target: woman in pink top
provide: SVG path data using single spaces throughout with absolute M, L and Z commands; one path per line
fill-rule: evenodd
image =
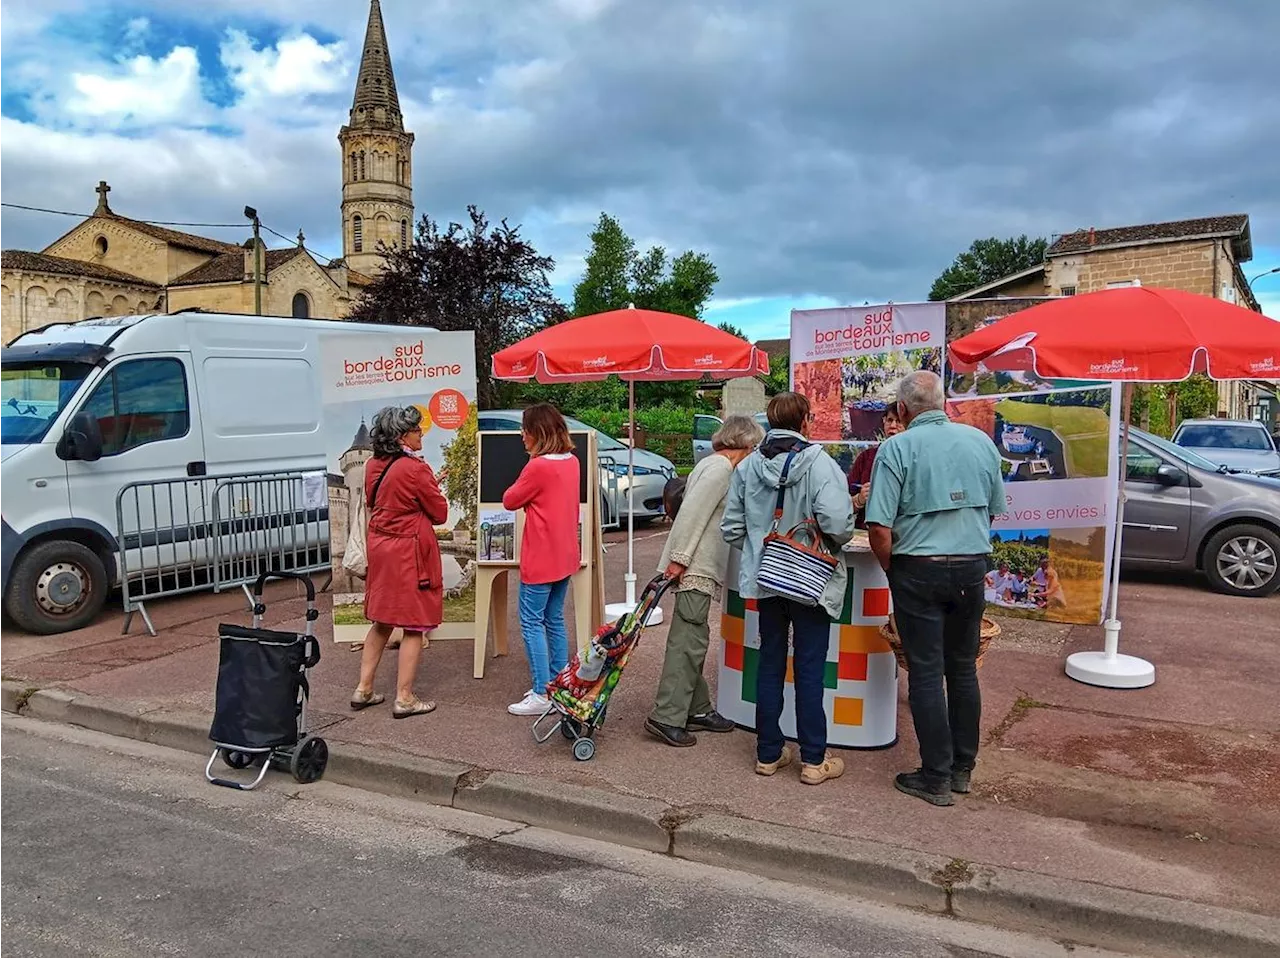
M 538 404 L 524 411 L 522 423 L 523 442 L 531 457 L 516 482 L 503 494 L 503 507 L 509 510 L 524 509 L 525 519 L 521 547 L 519 605 L 521 629 L 532 678 L 532 687 L 522 700 L 508 707 L 511 715 L 541 715 L 549 709 L 545 686 L 568 662 L 568 640 L 564 617 L 564 607 L 570 578 L 581 566 L 579 531 L 579 462 L 573 454 L 573 446 L 564 417 L 551 404 Z

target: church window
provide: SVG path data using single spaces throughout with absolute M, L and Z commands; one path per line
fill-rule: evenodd
M 366 179 L 366 162 L 365 164 L 366 157 L 364 151 L 360 151 L 358 158 L 359 162 L 359 168 L 358 179 Z
M 291 314 L 295 318 L 310 318 L 310 303 L 307 296 L 304 292 L 300 291 L 293 296 Z
M 109 245 L 107 238 L 103 235 L 98 235 L 94 241 L 94 247 L 95 251 L 98 256 L 105 256 L 108 251 Z
M 408 244 L 408 219 L 402 219 L 400 223 L 400 245 L 402 249 L 407 248 Z
M 357 253 L 362 252 L 363 246 L 363 223 L 362 218 L 358 213 L 353 217 L 352 224 L 353 251 Z

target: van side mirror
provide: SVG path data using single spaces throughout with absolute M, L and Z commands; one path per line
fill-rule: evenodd
M 56 446 L 56 455 L 64 461 L 77 461 L 93 462 L 99 460 L 103 453 L 103 439 L 97 419 L 86 411 L 81 410 L 74 415 Z
M 1167 463 L 1162 463 L 1158 468 L 1155 475 L 1156 480 L 1160 485 L 1172 487 L 1183 484 L 1184 480 L 1184 475 L 1183 471 L 1172 465 Z

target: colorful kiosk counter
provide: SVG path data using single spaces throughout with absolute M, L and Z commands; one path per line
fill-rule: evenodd
M 837 624 L 833 622 L 824 682 L 829 745 L 850 748 L 883 748 L 896 743 L 898 666 L 895 655 L 879 631 L 892 610 L 887 578 L 872 553 L 864 533 L 859 535 L 841 551 L 849 573 L 843 611 Z M 755 600 L 743 600 L 735 588 L 738 582 L 740 551 L 731 549 L 721 620 L 722 647 L 717 695 L 717 710 L 742 728 L 755 729 L 756 676 L 760 641 Z M 791 660 L 789 656 L 781 729 L 788 739 L 795 739 L 794 696 Z

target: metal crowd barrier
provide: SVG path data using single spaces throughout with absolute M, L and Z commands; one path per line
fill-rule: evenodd
M 603 493 L 600 505 L 601 513 L 601 527 L 604 532 L 622 528 L 621 505 L 619 490 L 619 476 L 615 467 L 617 461 L 610 454 L 600 454 L 598 457 L 601 486 Z
M 246 584 L 268 569 L 314 573 L 329 568 L 328 494 L 323 474 L 294 472 L 142 481 L 126 484 L 116 497 L 117 533 L 124 614 L 123 634 L 128 634 L 135 612 L 140 614 L 150 635 L 157 634 L 145 604 L 155 599 L 208 590 L 218 592 L 240 586 L 251 608 L 253 603 Z M 311 502 L 307 501 L 308 484 L 311 488 Z

